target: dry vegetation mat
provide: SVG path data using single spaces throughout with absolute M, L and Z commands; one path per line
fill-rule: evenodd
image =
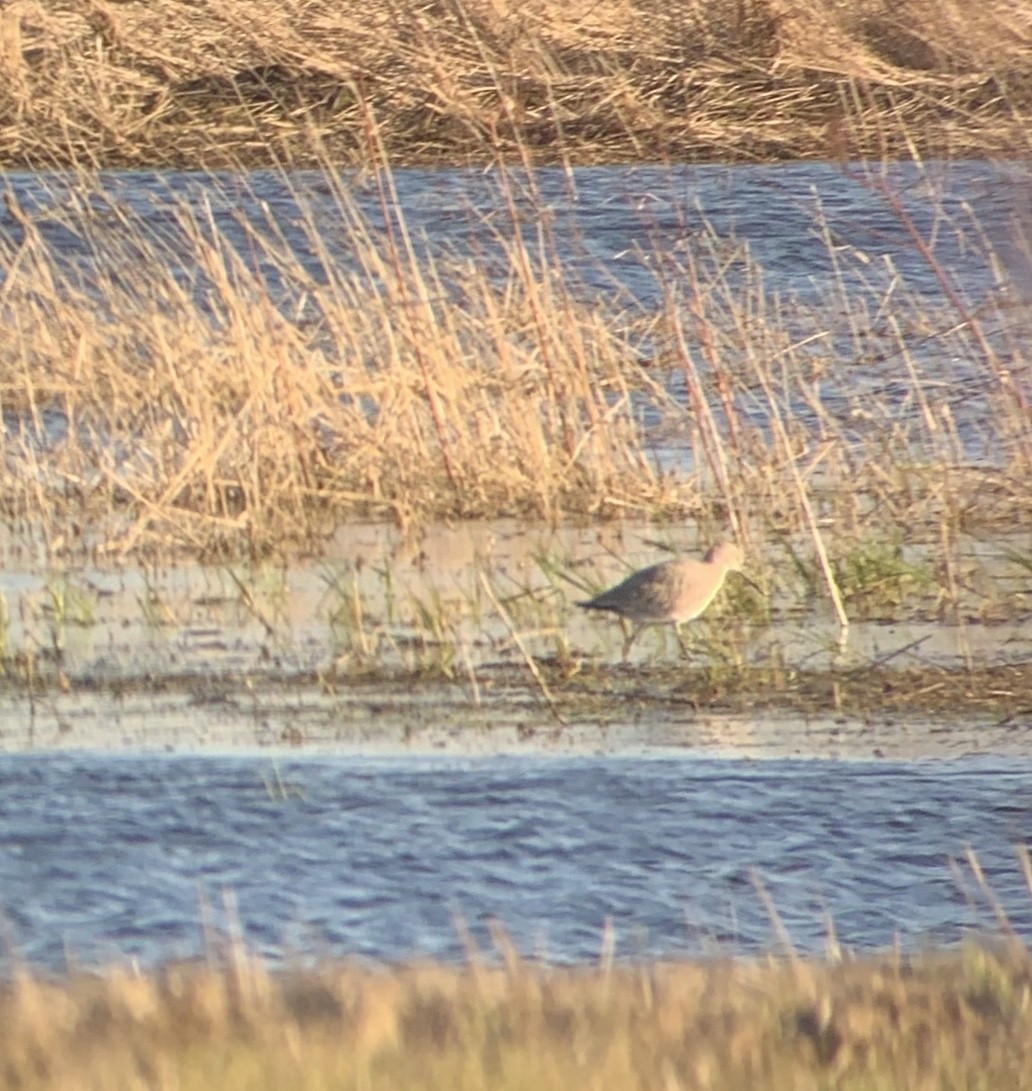
M 260 964 L 241 955 L 230 968 L 170 967 L 148 975 L 121 971 L 54 982 L 25 975 L 0 988 L 0 1080 L 23 1091 L 140 1087 L 186 1091 L 195 1089 L 440 1088 L 449 1091 L 515 1091 L 596 1087 L 733 1091 L 786 1091 L 803 1088 L 979 1089 L 1017 1091 L 1032 1087 L 1032 963 L 1025 948 L 1010 943 L 993 949 L 971 945 L 953 953 L 838 961 L 730 960 L 620 968 L 545 969 L 510 960 L 507 968 L 420 966 L 378 971 L 329 965 L 307 972 L 267 973 Z
M 833 156 L 1027 154 L 1032 87 L 1032 13 L 1024 0 L 959 3 L 954 0 L 679 0 L 453 0 L 437 3 L 377 0 L 354 7 L 331 0 L 9 0 L 0 11 L 0 164 L 40 168 L 126 165 L 211 166 L 366 160 L 368 119 L 374 116 L 383 147 L 395 163 L 492 160 L 501 153 L 539 162 Z

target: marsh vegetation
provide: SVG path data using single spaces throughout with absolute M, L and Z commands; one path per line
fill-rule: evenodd
M 1028 17 L 1022 5 L 1000 1 L 967 13 L 933 0 L 896 7 L 808 2 L 785 13 L 766 3 L 650 5 L 376 7 L 358 22 L 331 3 L 15 5 L 4 10 L 7 76 L 2 155 L 9 164 L 71 168 L 30 205 L 7 187 L 0 357 L 6 464 L 0 510 L 46 565 L 88 558 L 230 560 L 317 552 L 341 522 L 370 517 L 417 529 L 436 519 L 692 521 L 708 539 L 733 532 L 780 577 L 828 594 L 842 617 L 878 617 L 886 602 L 919 591 L 948 613 L 965 594 L 957 541 L 964 532 L 988 539 L 1028 521 L 1031 450 L 1024 307 L 970 207 L 939 204 L 929 176 L 922 218 L 883 167 L 888 154 L 1018 151 Z M 840 167 L 885 212 L 934 291 L 833 230 L 817 202 L 811 229 L 826 245 L 821 291 L 804 299 L 775 291 L 749 249 L 707 223 L 684 225 L 683 245 L 641 249 L 661 288 L 650 303 L 570 282 L 551 206 L 525 168 L 535 163 L 712 157 L 721 148 L 740 157 L 878 154 L 878 165 Z M 426 158 L 453 163 L 472 156 L 495 172 L 500 205 L 477 223 L 485 253 L 447 256 L 427 250 L 400 213 L 393 169 Z M 102 165 L 243 165 L 256 159 L 281 171 L 293 222 L 242 220 L 233 238 L 218 211 L 239 201 L 239 182 L 211 176 L 204 200 L 163 198 L 160 227 L 94 173 Z M 939 259 L 933 236 L 946 229 L 962 237 L 965 260 L 988 270 L 986 285 L 974 296 Z M 920 568 L 904 555 L 913 542 L 931 550 Z
M 602 2 L 338 3 L 334 0 L 13 1 L 0 9 L 0 163 L 7 169 L 0 222 L 0 409 L 3 415 L 1 643 L 5 747 L 177 743 L 200 723 L 245 724 L 233 740 L 280 746 L 375 740 L 386 722 L 401 741 L 457 723 L 525 745 L 596 729 L 676 726 L 676 745 L 745 746 L 735 732 L 785 734 L 772 709 L 798 725 L 786 744 L 812 751 L 811 718 L 833 748 L 851 728 L 866 755 L 966 721 L 963 747 L 1021 751 L 1029 713 L 1032 425 L 1029 403 L 1027 218 L 1016 214 L 1003 256 L 968 199 L 942 201 L 931 158 L 1027 159 L 1032 88 L 1032 9 L 1020 0 L 961 6 L 947 0 Z M 0 1082 L 19 1087 L 401 1086 L 484 1087 L 1029 1087 L 1029 953 L 1009 936 L 1000 946 L 909 958 L 798 960 L 556 970 L 524 964 L 501 944 L 503 966 L 320 969 L 273 975 L 238 947 L 207 965 L 46 981 L 25 970 L 0 987 Z M 659 288 L 649 299 L 571 277 L 555 207 L 535 168 L 551 164 L 575 207 L 585 164 L 756 162 L 824 159 L 889 221 L 891 237 L 841 233 L 816 195 L 806 233 L 822 243 L 817 290 L 783 292 L 749 247 L 706 218 L 680 220 L 674 238 L 644 229 L 632 252 Z M 637 564 L 731 534 L 742 542 L 763 595 L 734 586 L 698 628 L 687 667 L 663 632 L 649 636 L 636 664 L 614 669 L 619 635 L 572 621 L 571 602 Z M 409 226 L 397 185 L 405 167 L 472 166 L 493 180 L 493 207 L 452 209 L 480 245 L 445 254 Z M 478 551 L 445 576 L 430 546 L 443 525 L 472 540 L 485 525 L 536 539 L 515 565 Z M 114 186 L 106 168 L 190 169 L 203 194 L 150 193 L 141 174 Z M 363 557 L 339 550 L 341 527 L 388 525 L 399 538 Z M 940 256 L 947 233 L 962 261 L 985 272 L 974 286 Z M 855 643 L 844 653 L 830 634 L 848 618 Z

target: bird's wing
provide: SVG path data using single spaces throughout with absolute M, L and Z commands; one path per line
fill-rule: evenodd
M 593 608 L 614 611 L 634 620 L 661 620 L 669 617 L 678 583 L 676 571 L 670 562 L 664 562 L 635 572 L 619 584 L 593 599 L 590 604 Z

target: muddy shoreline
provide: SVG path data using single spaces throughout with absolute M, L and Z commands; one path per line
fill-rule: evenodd
M 971 587 L 944 618 L 930 612 L 939 590 L 934 580 L 897 583 L 866 602 L 871 619 L 853 623 L 844 646 L 828 611 L 782 580 L 788 569 L 776 553 L 755 554 L 749 568 L 768 588 L 764 594 L 733 578 L 703 617 L 685 628 L 683 646 L 662 626 L 641 635 L 628 662 L 621 662 L 622 628 L 576 608 L 582 587 L 612 582 L 597 566 L 641 565 L 657 555 L 652 528 L 626 526 L 601 544 L 593 528 L 551 528 L 515 523 L 429 529 L 413 548 L 389 526 L 352 526 L 324 560 L 283 566 L 171 566 L 157 571 L 131 566 L 58 571 L 13 566 L 0 575 L 0 597 L 8 609 L 0 658 L 0 749 L 216 747 L 363 748 L 403 752 L 598 749 L 615 752 L 671 748 L 754 756 L 949 757 L 972 753 L 1028 753 L 1032 744 L 1032 644 L 1020 536 L 986 554 L 978 543 L 960 558 Z M 669 531 L 671 551 L 695 553 L 691 530 Z M 908 563 L 914 571 L 930 562 L 913 549 Z
M 969 672 L 937 671 L 920 680 L 912 672 L 854 671 L 851 677 L 796 677 L 792 692 L 773 693 L 739 676 L 707 691 L 701 672 L 672 667 L 598 671 L 594 679 L 552 680 L 547 701 L 529 672 L 510 668 L 481 676 L 478 700 L 462 682 L 422 678 L 338 678 L 334 683 L 312 676 L 283 679 L 171 677 L 111 685 L 96 681 L 8 690 L 0 702 L 0 750 L 7 752 L 59 749 L 161 750 L 288 749 L 293 751 L 415 754 L 433 752 L 482 754 L 600 752 L 613 754 L 675 751 L 756 759 L 798 757 L 856 760 L 950 759 L 980 755 L 1027 755 L 1032 749 L 1031 667 L 1023 666 Z

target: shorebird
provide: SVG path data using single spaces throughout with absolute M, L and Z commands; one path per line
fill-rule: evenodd
M 623 660 L 627 659 L 632 644 L 643 629 L 652 624 L 673 624 L 680 643 L 681 637 L 680 626 L 700 615 L 718 593 L 729 570 L 741 573 L 744 558 L 741 548 L 732 542 L 722 542 L 709 550 L 702 561 L 692 558 L 679 558 L 656 564 L 633 573 L 620 583 L 589 600 L 576 603 L 585 609 L 611 612 L 636 625 L 624 641 Z M 743 578 L 755 587 L 753 581 L 743 574 Z

